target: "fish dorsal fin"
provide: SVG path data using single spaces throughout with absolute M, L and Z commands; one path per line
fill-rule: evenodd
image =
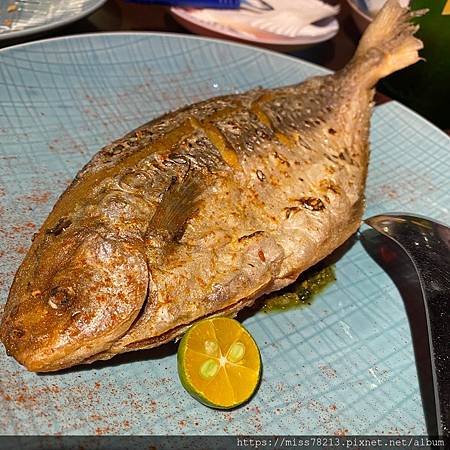
M 185 230 L 187 220 L 193 215 L 197 208 L 198 202 L 198 198 L 203 191 L 203 186 L 200 174 L 194 171 L 190 171 L 187 175 L 181 178 L 173 176 L 170 184 L 164 193 L 160 202 L 156 210 L 149 223 L 146 234 L 147 238 L 151 239 L 157 237 L 165 243 L 178 242 L 182 237 Z

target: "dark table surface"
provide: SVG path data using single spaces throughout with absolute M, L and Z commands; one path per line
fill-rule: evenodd
M 129 3 L 124 0 L 108 0 L 102 7 L 88 17 L 71 24 L 43 34 L 27 36 L 19 39 L 5 41 L 0 43 L 0 48 L 39 39 L 84 33 L 115 31 L 153 31 L 192 34 L 176 22 L 170 14 L 169 8 L 155 5 L 145 5 Z M 330 40 L 306 49 L 290 51 L 289 54 L 334 70 L 342 68 L 351 58 L 356 48 L 360 34 L 354 23 L 347 5 L 345 1 L 340 1 L 341 9 L 338 18 L 340 28 L 336 36 Z M 391 99 L 377 92 L 376 100 L 378 104 L 388 101 Z M 444 130 L 449 134 L 450 130 Z

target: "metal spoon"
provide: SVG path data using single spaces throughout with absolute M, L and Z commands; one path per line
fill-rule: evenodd
M 401 247 L 412 262 L 408 267 L 413 267 L 417 273 L 425 315 L 431 361 L 431 367 L 435 401 L 437 433 L 441 436 L 450 437 L 450 228 L 429 218 L 402 213 L 393 213 L 374 216 L 364 221 L 368 225 L 392 240 Z M 391 267 L 408 277 L 412 274 L 399 265 L 401 258 L 395 251 L 386 252 L 380 251 L 377 256 L 381 263 L 388 262 Z M 366 238 L 364 246 L 368 249 L 368 242 Z M 415 322 L 411 321 L 412 328 Z

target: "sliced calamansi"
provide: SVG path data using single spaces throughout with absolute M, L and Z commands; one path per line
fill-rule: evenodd
M 257 345 L 249 333 L 238 321 L 229 318 L 218 317 L 202 320 L 196 323 L 186 332 L 181 341 L 178 351 L 178 371 L 181 383 L 190 394 L 202 403 L 208 406 L 221 409 L 228 409 L 233 408 L 247 401 L 255 391 L 259 383 L 261 370 L 261 359 Z

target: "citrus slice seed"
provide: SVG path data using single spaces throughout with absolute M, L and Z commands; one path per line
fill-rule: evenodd
M 203 363 L 200 368 L 200 375 L 205 378 L 208 379 L 215 377 L 220 367 L 217 361 L 213 359 L 209 359 Z
M 237 342 L 233 343 L 228 352 L 227 358 L 230 362 L 235 363 L 237 363 L 243 359 L 245 352 L 245 345 L 241 342 Z
M 206 340 L 204 344 L 205 352 L 209 355 L 216 355 L 217 351 L 219 347 L 217 341 L 207 340 Z

